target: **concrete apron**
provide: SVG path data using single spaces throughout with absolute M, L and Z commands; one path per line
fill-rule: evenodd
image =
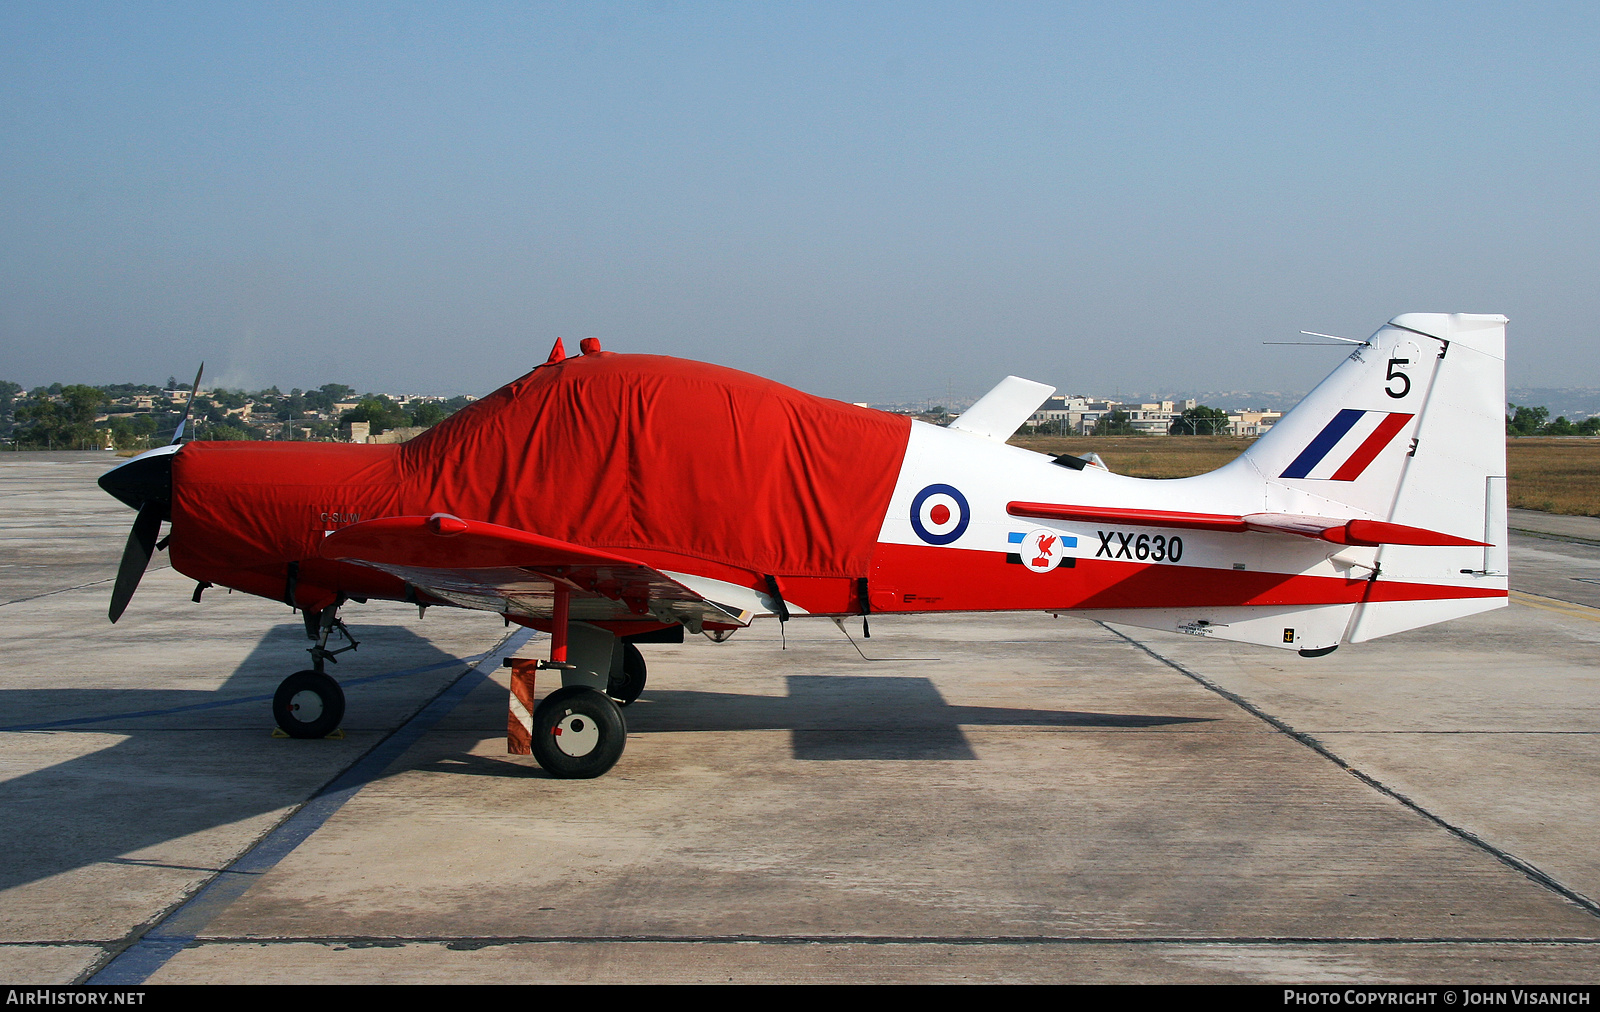
M 195 607 L 181 577 L 153 572 L 121 624 L 104 623 L 105 586 L 0 606 L 11 664 L 1 684 L 8 727 L 120 714 L 117 719 L 0 735 L 0 849 L 18 857 L 0 895 L 0 974 L 29 983 L 80 979 L 146 939 L 197 938 L 146 964 L 148 981 L 728 980 L 1591 981 L 1600 922 L 1583 901 L 1600 893 L 1592 849 L 1597 624 L 1581 610 L 1529 604 L 1305 661 L 1292 655 L 1029 614 L 876 620 L 864 661 L 828 622 L 792 622 L 782 651 L 775 622 L 741 633 L 728 643 L 649 647 L 650 687 L 628 712 L 629 749 L 613 773 L 597 781 L 557 781 L 504 750 L 505 689 L 499 668 L 428 727 L 362 785 L 324 796 L 308 836 L 269 835 L 275 825 L 419 710 L 504 633 L 492 616 L 352 608 L 350 622 L 372 638 L 335 673 L 356 685 L 344 742 L 272 740 L 264 702 L 242 703 L 303 663 L 298 620 L 279 605 L 211 592 Z M 222 901 L 170 916 L 197 888 L 249 878 Z M 126 531 L 107 525 L 112 571 Z M 265 837 L 257 862 L 236 859 Z

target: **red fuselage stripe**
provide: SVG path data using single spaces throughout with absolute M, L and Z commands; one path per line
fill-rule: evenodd
M 1506 597 L 1506 591 L 1496 589 L 1209 568 L 1171 564 L 1084 558 L 1042 574 L 1006 561 L 1004 553 L 880 543 L 871 576 L 874 610 L 894 611 L 1078 610 L 1139 608 L 1294 607 L 1365 602 Z

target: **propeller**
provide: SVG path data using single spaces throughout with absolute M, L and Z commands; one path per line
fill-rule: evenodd
M 172 492 L 172 458 L 181 448 L 181 441 L 196 398 L 203 369 L 203 361 L 191 389 L 191 395 L 170 444 L 142 453 L 102 475 L 98 483 L 108 493 L 138 511 L 123 553 L 115 580 L 109 610 L 109 619 L 113 624 L 121 617 L 139 584 L 155 550 L 162 520 L 170 520 Z
M 116 623 L 123 613 L 132 597 L 152 556 L 160 526 L 168 511 L 168 504 L 152 501 L 141 507 L 134 523 L 124 551 L 114 585 L 109 611 L 110 622 Z
M 199 382 L 203 373 L 204 364 L 202 360 L 197 373 L 191 391 L 191 395 L 186 404 L 183 414 L 171 440 L 171 444 L 178 444 L 182 439 L 186 425 L 197 395 Z

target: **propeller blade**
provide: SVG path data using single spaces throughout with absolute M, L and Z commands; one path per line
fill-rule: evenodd
M 176 444 L 181 441 L 198 391 L 198 386 L 203 372 L 204 364 L 202 360 L 196 375 L 191 391 L 191 396 L 186 404 L 184 412 L 176 429 L 171 443 Z
M 165 508 L 164 504 L 151 502 L 141 507 L 131 530 L 116 577 L 109 610 L 110 621 L 114 623 L 120 618 L 132 597 L 152 556 Z

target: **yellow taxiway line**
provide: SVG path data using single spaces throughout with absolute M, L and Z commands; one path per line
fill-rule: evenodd
M 1513 590 L 1509 592 L 1510 600 L 1531 607 L 1593 622 L 1600 622 L 1600 609 L 1583 605 L 1535 595 L 1520 591 Z

